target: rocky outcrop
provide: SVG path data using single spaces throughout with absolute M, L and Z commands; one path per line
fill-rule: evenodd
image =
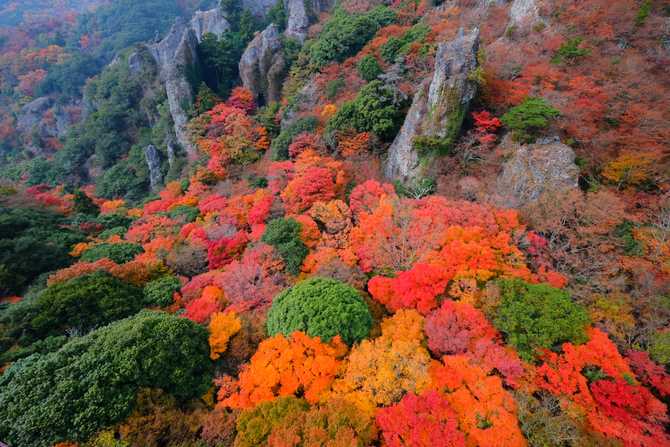
M 536 23 L 540 19 L 538 6 L 535 0 L 514 0 L 510 8 L 510 19 L 509 26 L 517 28 L 528 28 Z
M 242 8 L 251 12 L 255 16 L 259 18 L 265 18 L 269 10 L 273 8 L 277 3 L 278 0 L 242 0 Z
M 190 158 L 195 158 L 196 154 L 195 148 L 191 142 L 187 131 L 188 115 L 186 109 L 194 102 L 193 88 L 189 82 L 188 77 L 189 70 L 194 70 L 199 64 L 197 52 L 198 41 L 194 32 L 184 21 L 178 18 L 167 36 L 157 44 L 151 45 L 149 49 L 158 64 L 161 79 L 165 87 L 170 111 L 174 124 L 174 130 L 179 144 L 183 147 Z
M 226 18 L 223 15 L 221 8 L 216 8 L 206 11 L 197 11 L 191 21 L 190 25 L 198 41 L 201 42 L 204 35 L 208 33 L 211 33 L 215 35 L 221 35 L 230 29 L 230 25 Z
M 479 30 L 475 29 L 467 34 L 460 31 L 458 36 L 452 41 L 440 43 L 435 59 L 435 67 L 432 79 L 423 83 L 415 94 L 412 104 L 400 131 L 390 148 L 385 173 L 387 177 L 407 183 L 421 176 L 419 155 L 414 142 L 419 137 L 426 137 L 448 143 L 456 139 L 469 106 L 476 93 L 477 85 L 470 76 L 477 67 L 477 54 L 479 46 Z
M 195 77 L 199 64 L 197 49 L 199 43 L 204 35 L 208 33 L 220 35 L 231 27 L 218 7 L 208 11 L 198 11 L 190 22 L 186 23 L 179 17 L 166 37 L 157 43 L 146 46 L 156 61 L 158 66 L 160 78 L 165 87 L 171 116 L 174 123 L 174 130 L 178 143 L 186 152 L 189 158 L 193 159 L 197 157 L 196 149 L 191 142 L 187 130 L 187 125 L 189 118 L 187 110 L 193 103 L 194 97 L 193 87 L 189 81 L 189 77 Z
M 144 153 L 149 173 L 150 185 L 150 189 L 153 193 L 159 191 L 162 185 L 163 179 L 161 171 L 161 157 L 159 151 L 154 145 L 151 144 L 144 148 Z
M 275 24 L 271 24 L 261 33 L 257 34 L 247 47 L 241 58 L 239 65 L 240 76 L 244 87 L 253 93 L 260 104 L 281 100 L 281 84 L 285 71 L 285 61 L 283 56 L 281 35 L 278 28 Z
M 534 144 L 528 145 L 522 145 L 512 142 L 507 137 L 501 146 L 511 154 L 511 158 L 506 161 L 491 193 L 497 205 L 512 208 L 522 207 L 536 200 L 545 192 L 557 192 L 577 188 L 578 184 L 579 169 L 575 164 L 575 153 L 570 147 L 560 142 L 558 138 L 541 140 Z
M 302 43 L 307 37 L 309 26 L 314 23 L 320 14 L 331 9 L 335 2 L 332 0 L 285 0 L 285 5 L 287 13 L 287 25 L 285 35 L 295 39 Z
M 23 135 L 26 141 L 31 140 L 34 135 L 38 136 L 42 140 L 50 138 L 57 138 L 64 137 L 67 131 L 74 122 L 73 117 L 64 110 L 62 106 L 57 105 L 53 99 L 49 97 L 40 97 L 24 105 L 18 114 L 16 127 L 18 132 Z M 32 145 L 32 140 L 27 144 Z M 34 149 L 39 151 L 39 147 Z

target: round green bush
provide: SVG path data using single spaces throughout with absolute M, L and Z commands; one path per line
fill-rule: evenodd
M 85 333 L 95 328 L 136 313 L 143 307 L 143 298 L 142 289 L 126 283 L 104 271 L 99 271 L 47 287 L 34 299 L 12 305 L 3 316 L 2 323 L 6 325 L 8 334 L 19 339 L 22 345 L 50 336 L 64 335 L 70 332 Z
M 131 243 L 104 243 L 102 244 L 96 245 L 86 250 L 81 257 L 81 261 L 86 262 L 94 262 L 104 258 L 107 258 L 119 264 L 122 264 L 130 261 L 137 255 L 143 252 L 143 248 L 139 245 Z
M 142 311 L 136 315 L 96 330 L 82 337 L 74 338 L 57 351 L 45 354 L 34 354 L 13 364 L 0 378 L 0 439 L 14 446 L 48 447 L 62 441 L 85 441 L 101 429 L 125 419 L 132 411 L 137 395 L 141 388 L 159 388 L 182 401 L 201 396 L 211 384 L 211 370 L 207 330 L 192 321 L 162 312 Z
M 590 321 L 587 313 L 584 308 L 573 302 L 568 292 L 554 288 L 546 284 L 528 284 L 520 280 L 504 280 L 500 282 L 502 295 L 501 305 L 496 309 L 497 314 L 493 324 L 505 335 L 506 341 L 517 349 L 521 357 L 529 361 L 542 349 L 550 349 L 559 347 L 563 342 L 571 342 L 577 344 L 587 341 L 586 328 Z
M 369 333 L 372 323 L 372 319 L 368 307 L 354 288 L 337 280 L 324 278 L 311 278 L 283 291 L 275 298 L 268 314 L 267 325 L 268 332 L 271 336 L 280 333 L 289 335 L 295 331 L 301 331 L 311 336 L 318 336 L 324 341 L 329 341 L 335 336 L 340 335 L 345 343 L 350 345 L 365 338 Z
M 181 289 L 181 282 L 176 276 L 170 275 L 165 275 L 146 284 L 144 288 L 144 301 L 146 305 L 163 307 L 168 306 L 173 302 L 173 294 Z

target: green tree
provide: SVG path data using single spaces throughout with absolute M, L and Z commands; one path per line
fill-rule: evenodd
M 550 120 L 559 116 L 560 112 L 554 108 L 542 98 L 536 98 L 532 97 L 526 99 L 519 105 L 512 108 L 500 118 L 501 120 L 513 133 L 514 138 L 518 141 L 530 143 L 538 136 L 539 132 L 546 128 L 549 124 Z
M 145 304 L 152 306 L 166 307 L 173 303 L 173 294 L 181 289 L 181 282 L 176 276 L 170 275 L 165 275 L 146 284 L 143 291 Z
M 69 254 L 72 245 L 84 240 L 84 236 L 68 226 L 69 222 L 67 218 L 57 213 L 45 210 L 38 210 L 27 208 L 6 208 L 0 207 L 0 296 L 21 294 L 26 286 L 36 279 L 40 274 L 68 266 L 75 260 Z
M 122 264 L 130 261 L 137 255 L 144 251 L 140 245 L 132 243 L 102 243 L 92 247 L 83 252 L 80 259 L 84 262 L 94 262 L 104 258 L 107 258 L 119 264 Z
M 280 218 L 269 222 L 261 239 L 265 243 L 274 247 L 283 259 L 287 271 L 295 276 L 300 272 L 300 268 L 304 259 L 307 255 L 309 250 L 302 241 L 300 237 L 301 229 L 301 225 L 295 220 L 291 218 L 286 219 Z
M 362 79 L 369 82 L 374 80 L 383 72 L 377 60 L 373 55 L 367 55 L 361 59 L 358 64 L 357 67 L 359 75 Z
M 303 281 L 284 291 L 274 298 L 272 306 L 268 314 L 267 323 L 268 334 L 272 336 L 278 333 L 289 335 L 296 331 L 301 331 L 313 337 L 317 336 L 327 342 L 337 335 L 341 336 L 344 342 L 350 345 L 367 337 L 371 328 L 372 320 L 368 307 L 354 288 L 337 280 L 317 277 Z
M 94 216 L 98 215 L 100 211 L 99 207 L 93 202 L 89 196 L 79 189 L 77 189 L 74 194 L 74 211 L 78 213 Z
M 365 44 L 376 34 L 379 29 L 392 23 L 396 17 L 394 12 L 386 6 L 378 6 L 367 12 L 356 14 L 351 14 L 340 8 L 335 10 L 316 40 L 310 42 L 306 49 L 309 55 L 310 63 L 317 69 L 335 61 L 342 61 L 348 57 L 352 56 L 362 49 Z
M 561 343 L 568 342 L 578 344 L 587 341 L 586 328 L 590 321 L 585 309 L 572 301 L 568 292 L 554 288 L 546 284 L 528 284 L 520 280 L 504 280 L 500 282 L 502 297 L 501 304 L 496 310 L 496 316 L 493 321 L 495 326 L 505 335 L 506 341 L 517 349 L 521 357 L 530 361 L 542 349 L 550 349 L 559 348 Z
M 118 279 L 106 272 L 100 271 L 75 278 L 65 282 L 49 286 L 33 299 L 27 299 L 8 308 L 3 314 L 0 320 L 6 328 L 6 334 L 24 346 L 36 340 L 52 336 L 66 335 L 70 331 L 85 333 L 95 328 L 136 313 L 143 307 L 143 297 L 142 290 Z
M 204 328 L 186 319 L 165 313 L 144 311 L 135 316 L 122 320 L 78 338 L 73 338 L 58 351 L 41 355 L 36 354 L 15 363 L 0 378 L 0 438 L 12 445 L 47 447 L 66 440 L 83 442 L 101 429 L 123 420 L 130 414 L 140 389 L 148 387 L 162 389 L 182 401 L 202 395 L 211 384 L 211 365 L 209 358 L 208 334 Z
M 396 102 L 393 89 L 377 79 L 362 88 L 355 99 L 346 103 L 342 107 L 329 121 L 327 128 L 328 133 L 339 130 L 353 129 L 358 132 L 373 132 L 385 141 L 390 141 L 395 135 L 400 127 L 403 116 L 402 105 Z

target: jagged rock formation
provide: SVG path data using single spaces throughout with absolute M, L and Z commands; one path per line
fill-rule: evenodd
M 577 188 L 578 184 L 579 169 L 575 164 L 575 153 L 570 147 L 560 142 L 558 138 L 544 139 L 530 145 L 522 145 L 512 142 L 508 136 L 501 145 L 511 152 L 511 158 L 506 161 L 491 193 L 494 198 L 494 202 L 501 206 L 513 208 L 519 208 L 536 200 L 545 192 L 557 192 Z
M 159 191 L 162 186 L 163 179 L 161 171 L 161 160 L 159 151 L 154 145 L 150 144 L 144 149 L 144 153 L 147 164 L 149 170 L 150 188 L 153 193 Z
M 387 177 L 407 183 L 421 176 L 419 154 L 414 144 L 417 137 L 427 137 L 445 140 L 453 140 L 458 135 L 463 119 L 476 92 L 477 85 L 471 78 L 471 74 L 477 67 L 477 54 L 479 46 L 479 29 L 475 29 L 465 35 L 461 30 L 453 41 L 440 43 L 435 59 L 435 67 L 432 79 L 423 83 L 416 92 L 412 104 L 400 131 L 390 148 L 385 173 Z
M 194 94 L 189 78 L 195 76 L 199 63 L 197 51 L 197 46 L 205 34 L 210 33 L 220 35 L 229 29 L 230 25 L 218 7 L 207 11 L 198 11 L 189 24 L 178 18 L 166 37 L 158 43 L 146 46 L 152 54 L 158 65 L 160 78 L 165 87 L 170 111 L 174 124 L 174 129 L 178 144 L 186 151 L 189 158 L 193 159 L 197 156 L 195 148 L 191 142 L 186 128 L 188 120 L 187 108 L 193 104 Z
M 183 147 L 190 158 L 195 158 L 196 154 L 195 148 L 190 141 L 186 128 L 188 120 L 186 109 L 194 102 L 194 95 L 188 79 L 189 70 L 193 70 L 198 64 L 197 46 L 198 42 L 195 32 L 182 19 L 178 19 L 166 37 L 158 43 L 148 47 L 157 63 L 159 68 L 160 77 L 165 87 L 170 111 L 174 124 L 175 133 L 179 144 Z
M 281 84 L 285 71 L 285 60 L 283 56 L 281 35 L 278 28 L 275 24 L 271 24 L 262 32 L 256 35 L 246 49 L 240 60 L 239 67 L 240 76 L 244 87 L 250 90 L 261 104 L 280 100 L 281 92 Z
M 334 0 L 285 0 L 285 5 L 287 12 L 288 20 L 285 35 L 295 39 L 302 43 L 306 39 L 309 26 L 316 21 L 320 13 L 327 11 L 333 6 Z
M 217 35 L 220 35 L 230 29 L 230 24 L 224 16 L 220 8 L 215 8 L 207 11 L 197 11 L 191 21 L 191 28 L 195 34 L 196 38 L 200 42 L 205 34 L 210 33 Z

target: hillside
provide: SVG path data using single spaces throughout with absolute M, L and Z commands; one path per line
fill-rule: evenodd
M 519 0 L 507 1 L 255 0 L 57 2 L 58 14 L 46 15 L 42 2 L 15 3 L 0 11 L 0 136 L 0 440 L 11 447 L 250 446 L 468 446 L 495 447 L 670 446 L 670 3 L 651 0 Z

